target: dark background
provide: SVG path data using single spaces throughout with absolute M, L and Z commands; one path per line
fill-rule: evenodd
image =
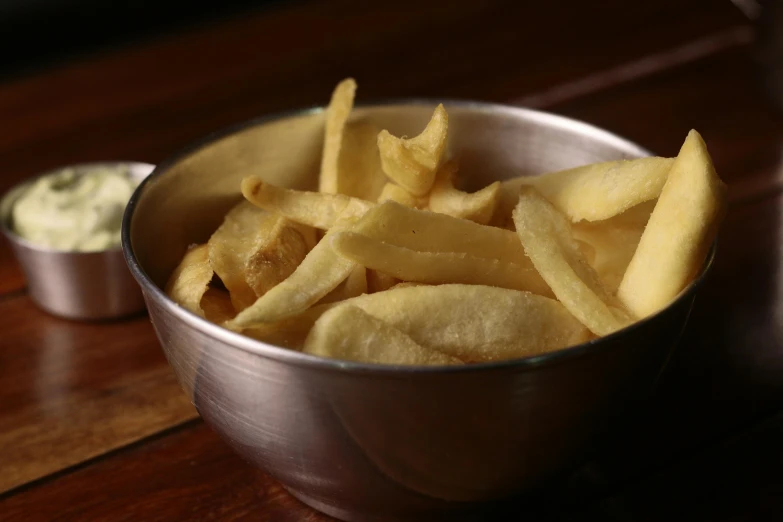
M 249 12 L 272 8 L 279 4 L 292 2 L 284 0 L 40 0 L 0 0 L 0 81 L 22 74 L 27 74 L 56 63 L 86 55 L 99 53 L 152 37 L 161 37 L 227 17 L 240 16 Z

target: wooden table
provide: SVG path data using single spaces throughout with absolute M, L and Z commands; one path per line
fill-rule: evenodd
M 491 519 L 631 521 L 783 520 L 783 280 L 779 279 L 783 246 L 781 239 L 783 118 L 759 94 L 752 57 L 754 33 L 744 16 L 727 0 L 670 0 L 579 2 L 453 1 L 446 9 L 427 2 L 380 3 L 342 0 L 330 2 L 296 2 L 54 68 L 0 86 L 0 191 L 37 172 L 71 162 L 108 159 L 131 159 L 158 162 L 189 142 L 224 126 L 267 113 L 325 102 L 334 83 L 348 75 L 358 78 L 360 99 L 407 96 L 469 98 L 531 106 L 586 120 L 621 134 L 662 155 L 674 156 L 689 129 L 696 128 L 705 136 L 720 174 L 730 185 L 731 207 L 721 234 L 717 266 L 698 299 L 687 332 L 654 397 L 602 446 L 596 459 L 574 474 L 567 487 L 546 494 L 536 506 L 515 506 Z M 0 242 L 0 520 L 74 520 L 327 520 L 291 498 L 274 481 L 253 471 L 204 425 L 174 380 L 146 317 L 100 324 L 70 322 L 46 315 L 32 304 L 7 244 Z

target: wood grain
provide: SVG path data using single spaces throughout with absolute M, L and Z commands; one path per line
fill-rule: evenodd
M 251 467 L 242 461 L 202 422 L 180 432 L 116 455 L 50 483 L 0 500 L 0 511 L 5 521 L 33 522 L 54 520 L 67 521 L 87 520 L 96 521 L 111 521 L 121 519 L 160 522 L 176 520 L 204 521 L 208 520 L 274 522 L 318 522 L 332 519 L 317 514 L 294 499 L 277 484 L 266 477 L 255 473 Z
M 0 301 L 0 467 L 0 492 L 57 471 L 194 417 L 195 410 L 179 387 L 164 358 L 147 317 L 107 323 L 76 323 L 49 316 L 38 310 L 26 296 Z

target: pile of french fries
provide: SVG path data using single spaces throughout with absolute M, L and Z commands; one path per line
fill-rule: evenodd
M 459 190 L 457 161 L 444 157 L 448 135 L 448 113 L 440 104 L 422 133 L 406 140 L 367 123 L 350 121 L 357 83 L 347 78 L 336 87 L 326 112 L 325 133 L 318 192 L 295 191 L 270 185 L 259 176 L 245 176 L 240 187 L 245 199 L 231 210 L 207 243 L 189 248 L 167 284 L 166 293 L 181 306 L 224 327 L 268 343 L 330 358 L 392 365 L 447 365 L 511 359 L 551 352 L 615 332 L 666 307 L 699 273 L 724 213 L 726 193 L 699 133 L 691 130 L 676 158 L 654 157 L 598 163 L 532 177 L 520 177 L 493 183 L 473 194 Z

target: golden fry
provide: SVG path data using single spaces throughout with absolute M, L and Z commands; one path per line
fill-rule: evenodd
M 339 157 L 337 193 L 370 201 L 376 201 L 380 195 L 387 181 L 381 165 L 380 155 L 377 146 L 377 136 L 380 129 L 369 123 L 360 121 L 347 124 L 344 131 L 342 146 Z
M 315 230 L 292 222 L 279 215 L 262 210 L 244 200 L 229 211 L 221 225 L 208 240 L 210 265 L 229 291 L 234 308 L 240 311 L 254 303 L 256 299 L 291 274 L 315 243 Z
M 697 131 L 692 130 L 688 135 L 672 167 L 668 178 L 618 290 L 618 295 L 624 304 L 639 317 L 648 316 L 667 306 L 685 287 L 699 271 L 704 262 L 726 208 L 726 187 L 716 173 L 704 141 Z
M 589 253 L 585 253 L 585 257 L 596 272 L 606 288 L 612 294 L 616 293 L 625 272 L 633 256 L 650 215 L 655 204 L 655 200 L 643 203 L 607 220 L 590 222 L 584 221 L 572 225 L 573 237 L 588 247 Z
M 209 253 L 207 243 L 189 248 L 180 263 L 170 277 L 165 290 L 166 294 L 176 303 L 190 311 L 203 317 L 204 313 L 201 307 L 202 298 L 206 292 L 209 284 L 213 277 L 213 270 L 209 262 Z
M 338 306 L 354 306 L 404 332 L 420 345 L 469 362 L 501 360 L 540 354 L 581 343 L 589 339 L 589 332 L 556 300 L 526 292 L 478 285 L 432 285 L 405 286 L 378 293 L 365 295 L 344 302 Z
M 453 180 L 457 170 L 457 164 L 453 162 L 446 162 L 437 172 L 436 179 L 429 195 L 429 209 L 436 212 L 472 221 L 481 224 L 488 224 L 496 209 L 500 195 L 500 182 L 495 182 L 474 193 L 468 193 L 458 190 L 454 186 Z
M 319 181 L 319 192 L 337 194 L 339 186 L 339 180 L 338 176 L 340 155 L 343 144 L 344 129 L 353 107 L 355 93 L 357 86 L 354 79 L 348 78 L 339 83 L 334 90 L 325 114 L 325 133 Z
M 304 352 L 325 357 L 368 363 L 402 365 L 435 365 L 464 364 L 458 359 L 421 346 L 403 332 L 355 307 L 348 305 L 341 305 L 325 313 L 316 321 L 305 342 Z
M 345 258 L 367 267 L 387 273 L 401 280 L 434 284 L 454 283 L 484 285 L 520 290 L 527 290 L 539 293 L 548 293 L 548 288 L 542 284 L 539 276 L 533 267 L 520 265 L 516 263 L 469 256 L 462 253 L 418 251 L 353 232 L 343 231 L 334 234 L 331 239 L 331 245 L 338 254 Z
M 377 139 L 383 170 L 388 177 L 415 196 L 423 196 L 428 193 L 434 182 L 435 174 L 446 146 L 448 131 L 448 116 L 442 104 L 436 108 L 430 121 L 422 133 L 413 138 L 405 139 L 393 136 L 388 131 L 384 130 L 379 133 Z
M 214 288 L 210 287 L 204 294 L 200 303 L 200 307 L 204 313 L 205 318 L 213 323 L 220 324 L 231 319 L 236 315 L 236 311 L 233 306 L 228 292 L 219 288 Z
M 591 221 L 604 220 L 621 213 L 638 204 L 657 198 L 660 194 L 674 160 L 670 158 L 649 157 L 645 158 L 597 163 L 566 170 L 535 176 L 518 177 L 502 182 L 500 201 L 495 222 L 500 223 L 503 216 L 508 216 L 517 203 L 519 190 L 523 186 L 532 186 L 538 189 L 544 197 L 573 222 L 584 220 Z
M 252 305 L 241 312 L 232 320 L 225 324 L 227 328 L 238 330 L 285 319 L 303 312 L 333 290 L 348 277 L 355 267 L 355 263 L 337 254 L 332 248 L 330 237 L 342 228 L 337 225 L 310 251 L 303 261 L 289 277 L 262 296 Z
M 417 197 L 395 183 L 390 182 L 385 184 L 379 197 L 378 198 L 378 203 L 382 203 L 386 201 L 393 201 L 405 206 L 413 208 L 422 209 L 426 208 L 428 204 L 428 199 L 425 197 Z
M 254 205 L 262 209 L 279 214 L 295 222 L 321 229 L 329 229 L 341 218 L 359 217 L 377 204 L 368 201 L 339 194 L 327 194 L 316 192 L 302 191 L 280 188 L 265 182 L 258 176 L 249 176 L 242 180 L 241 190 L 245 198 Z
M 586 262 L 573 238 L 570 225 L 565 216 L 552 206 L 534 187 L 522 187 L 520 194 L 520 200 L 513 213 L 513 217 L 519 237 L 534 265 L 560 302 L 581 322 L 596 335 L 603 336 L 620 329 L 630 323 L 630 317 L 615 307 L 614 299 L 603 286 L 594 270 Z

